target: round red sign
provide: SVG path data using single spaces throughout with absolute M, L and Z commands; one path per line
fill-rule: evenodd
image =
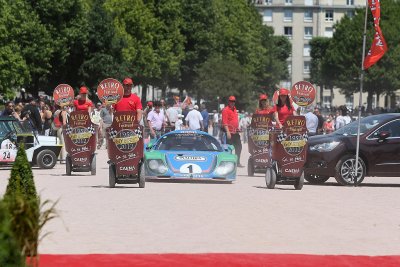
M 98 98 L 105 104 L 114 104 L 120 101 L 121 98 L 123 97 L 124 91 L 122 84 L 117 80 L 112 78 L 108 78 L 102 81 L 101 81 L 97 88 L 97 90 Z
M 70 85 L 66 84 L 59 84 L 54 90 L 53 94 L 54 102 L 61 107 L 67 106 L 71 104 L 73 102 L 74 98 L 74 91 L 72 87 Z
M 314 87 L 311 83 L 305 81 L 301 81 L 296 83 L 292 86 L 291 93 L 292 100 L 298 105 L 304 107 L 309 105 L 314 102 L 316 91 Z

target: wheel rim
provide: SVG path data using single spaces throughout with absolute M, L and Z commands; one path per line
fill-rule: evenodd
M 46 166 L 51 166 L 53 162 L 53 158 L 50 154 L 46 154 L 43 156 L 42 163 Z
M 340 172 L 342 179 L 349 183 L 354 182 L 355 176 L 355 159 L 346 159 L 341 166 Z M 363 176 L 363 168 L 360 159 L 358 163 L 357 174 L 357 181 L 361 181 L 360 180 Z

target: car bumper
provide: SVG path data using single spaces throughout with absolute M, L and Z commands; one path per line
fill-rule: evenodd
M 337 148 L 332 151 L 328 152 L 322 152 L 312 151 L 308 150 L 307 155 L 307 159 L 306 163 L 304 167 L 304 172 L 307 174 L 313 174 L 317 175 L 330 176 L 330 177 L 335 176 L 335 171 L 336 165 L 342 155 L 342 150 Z

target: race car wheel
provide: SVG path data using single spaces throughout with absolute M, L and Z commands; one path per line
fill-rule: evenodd
M 295 180 L 294 187 L 297 190 L 301 190 L 303 188 L 304 180 L 305 176 L 304 178 L 304 172 L 302 172 L 301 176 Z
M 109 187 L 111 188 L 115 188 L 116 179 L 116 175 L 115 166 L 112 164 L 110 164 L 109 167 Z
M 339 161 L 336 166 L 335 171 L 335 178 L 339 184 L 347 186 L 348 185 L 354 185 L 355 173 L 355 156 L 353 155 L 344 155 Z M 364 162 L 361 157 L 359 159 L 357 169 L 357 185 L 361 183 L 364 179 L 366 171 L 366 167 Z
M 326 182 L 330 178 L 329 176 L 325 176 L 312 174 L 306 174 L 304 178 L 311 184 L 322 184 Z
M 270 189 L 274 189 L 276 183 L 277 177 L 276 173 L 274 169 L 275 168 L 268 168 L 267 167 L 265 176 L 266 184 L 267 188 Z
M 139 174 L 139 188 L 145 188 L 145 176 L 144 163 L 142 163 L 141 166 L 140 170 L 138 176 Z
M 254 177 L 254 167 L 252 158 L 249 158 L 248 161 L 247 169 L 248 173 L 248 176 L 252 177 L 253 175 Z
M 96 175 L 96 155 L 93 155 L 91 163 L 91 175 Z
M 68 156 L 66 158 L 66 175 L 70 176 L 72 171 L 72 163 L 71 158 L 72 157 Z
M 46 169 L 50 169 L 54 167 L 57 161 L 57 158 L 54 152 L 50 150 L 46 149 L 41 151 L 40 151 L 37 156 L 37 166 L 38 164 L 39 168 Z

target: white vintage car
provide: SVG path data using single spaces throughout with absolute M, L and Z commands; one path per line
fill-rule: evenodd
M 62 147 L 57 137 L 51 136 L 43 136 L 35 134 L 35 133 L 30 126 L 29 122 L 22 124 L 16 119 L 12 117 L 1 117 L 0 118 L 0 165 L 11 165 L 15 160 L 17 154 L 18 146 L 23 143 L 28 159 L 32 166 L 37 166 L 44 169 L 50 169 L 54 167 Z

